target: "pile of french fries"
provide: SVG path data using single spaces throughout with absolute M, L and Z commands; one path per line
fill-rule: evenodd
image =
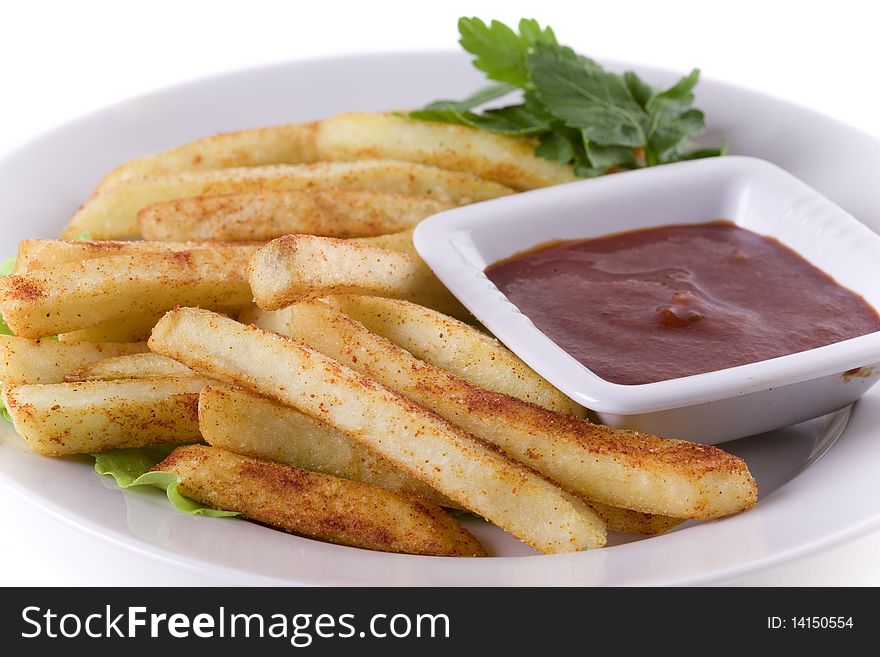
M 656 534 L 688 519 L 713 519 L 743 511 L 756 504 L 757 486 L 744 462 L 718 448 L 592 424 L 580 408 L 480 328 L 415 253 L 410 234 L 420 220 L 448 208 L 571 180 L 569 168 L 535 157 L 530 139 L 502 136 L 461 126 L 414 121 L 392 114 L 347 114 L 323 121 L 222 134 L 124 164 L 107 176 L 69 222 L 60 239 L 22 241 L 14 273 L 0 279 L 0 310 L 15 336 L 0 336 L 1 393 L 18 431 L 38 455 L 57 456 L 160 444 L 181 445 L 157 469 L 176 471 L 185 496 L 292 533 L 368 549 L 438 556 L 485 556 L 485 548 L 444 509 L 469 511 L 497 525 L 540 552 L 559 553 L 602 547 L 608 530 Z

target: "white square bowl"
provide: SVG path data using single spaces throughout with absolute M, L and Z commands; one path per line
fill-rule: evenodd
M 612 233 L 671 224 L 701 223 L 722 219 L 782 242 L 878 309 L 880 305 L 880 237 L 833 203 L 779 167 L 755 158 L 730 156 L 655 167 L 528 192 L 450 210 L 428 218 L 417 227 L 413 240 L 419 253 L 443 283 L 490 331 L 542 376 L 574 400 L 595 412 L 601 423 L 714 444 L 792 424 L 839 409 L 859 399 L 880 377 L 880 331 L 823 347 L 745 365 L 654 383 L 627 386 L 602 379 L 551 341 L 487 277 L 483 271 L 493 263 L 544 242 L 595 237 Z

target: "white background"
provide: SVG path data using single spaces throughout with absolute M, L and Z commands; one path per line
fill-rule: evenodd
M 442 1 L 297 2 L 290 0 L 91 2 L 23 2 L 0 6 L 0 155 L 52 127 L 101 106 L 171 84 L 209 75 L 273 62 L 345 53 L 456 48 L 456 18 L 464 14 L 513 22 L 526 15 L 553 26 L 561 40 L 594 57 L 621 59 L 684 71 L 699 65 L 704 75 L 760 90 L 817 109 L 880 136 L 880 45 L 872 3 L 862 1 L 808 2 L 739 0 L 727 3 L 683 0 L 607 2 Z M 45 516 L 20 499 L 0 489 L 4 526 L 0 543 L 0 585 L 99 584 L 211 584 L 209 577 L 181 573 L 166 565 L 148 561 Z M 758 585 L 880 585 L 880 532 L 845 545 L 737 582 Z

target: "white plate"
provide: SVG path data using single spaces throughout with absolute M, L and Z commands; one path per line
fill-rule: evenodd
M 330 545 L 280 533 L 243 521 L 190 517 L 172 511 L 159 491 L 121 492 L 93 473 L 87 459 L 46 459 L 31 455 L 6 425 L 0 441 L 0 483 L 64 520 L 142 554 L 235 583 L 407 585 L 605 585 L 710 583 L 742 575 L 862 533 L 880 522 L 875 470 L 880 457 L 876 428 L 880 423 L 880 391 L 873 391 L 856 406 L 843 436 L 833 444 L 846 425 L 848 410 L 759 439 L 751 438 L 725 445 L 745 457 L 761 485 L 762 496 L 756 509 L 732 518 L 682 528 L 667 535 L 572 555 L 537 556 L 500 531 L 475 521 L 468 524 L 500 558 L 456 559 L 390 555 Z M 346 110 L 376 110 L 418 105 L 437 98 L 465 96 L 482 82 L 465 57 L 449 53 L 410 53 L 340 58 L 291 64 L 208 79 L 133 99 L 67 125 L 35 141 L 0 162 L 0 204 L 3 226 L 2 253 L 12 253 L 19 238 L 53 236 L 104 173 L 123 160 L 221 130 L 318 118 Z M 880 143 L 867 135 L 801 107 L 706 80 L 699 86 L 698 105 L 706 111 L 711 126 L 706 142 L 730 138 L 733 152 L 765 158 L 788 169 L 877 231 L 880 227 L 880 198 L 869 181 L 880 179 Z M 668 83 L 675 76 L 637 66 L 653 83 Z

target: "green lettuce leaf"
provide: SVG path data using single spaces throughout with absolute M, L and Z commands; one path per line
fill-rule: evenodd
M 0 276 L 8 275 L 15 269 L 16 257 L 12 256 L 0 262 Z M 13 335 L 13 333 L 6 323 L 1 314 L 0 317 L 0 334 L 7 335 Z M 12 422 L 12 419 L 4 404 L 0 400 L 0 416 L 7 421 Z
M 213 517 L 232 517 L 242 515 L 237 512 L 218 510 L 206 507 L 185 496 L 179 491 L 180 479 L 175 472 L 152 471 L 153 467 L 169 455 L 176 445 L 163 445 L 139 448 L 117 449 L 91 455 L 95 458 L 95 471 L 100 475 L 107 475 L 113 477 L 119 487 L 125 489 L 133 486 L 150 485 L 163 489 L 175 509 L 191 515 L 203 515 Z
M 0 262 L 0 276 L 4 276 L 10 274 L 14 270 L 16 262 L 16 256 L 12 256 Z
M 0 262 L 0 276 L 5 276 L 11 274 L 15 267 L 16 261 L 16 257 L 12 256 Z M 13 335 L 11 330 L 6 323 L 4 319 L 0 315 L 0 334 Z

